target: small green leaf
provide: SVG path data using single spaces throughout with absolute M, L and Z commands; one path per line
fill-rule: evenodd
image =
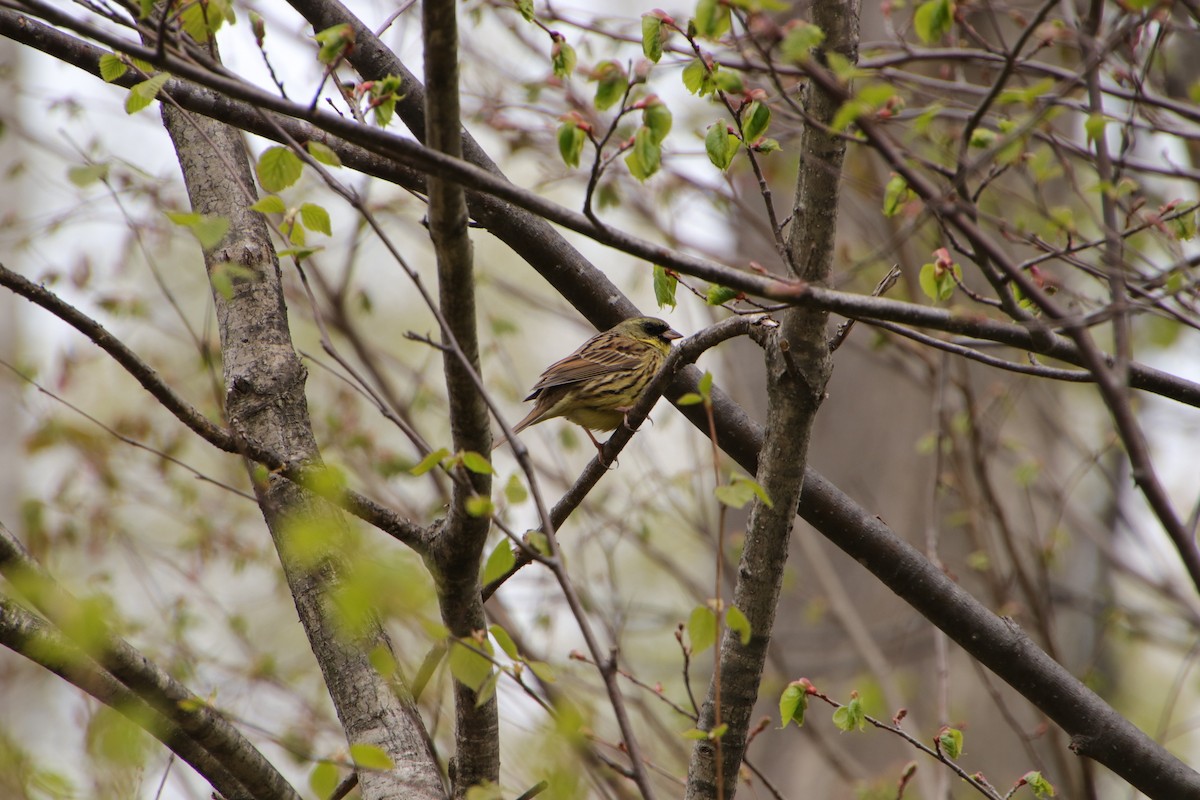
M 752 637 L 752 632 L 750 623 L 748 619 L 742 611 L 734 605 L 730 605 L 726 612 L 725 622 L 727 627 L 732 631 L 738 634 L 740 642 L 743 647 L 748 645 Z
M 497 579 L 505 575 L 516 564 L 516 558 L 508 539 L 504 538 L 498 543 L 489 556 L 485 564 L 481 581 L 482 585 L 488 585 Z
M 717 618 L 712 608 L 705 605 L 694 607 L 687 624 L 687 631 L 693 654 L 702 652 L 715 643 L 716 639 Z
M 971 148 L 982 149 L 990 147 L 994 144 L 997 138 L 996 132 L 992 130 L 983 128 L 977 128 L 972 131 L 969 145 Z
M 346 52 L 354 45 L 356 36 L 353 27 L 348 23 L 342 23 L 325 29 L 316 33 L 314 37 L 320 45 L 318 56 L 320 62 L 329 65 L 341 59 Z
M 700 395 L 696 393 L 686 393 L 680 397 L 675 401 L 676 405 L 681 406 L 697 405 L 704 402 L 704 398 Z
M 125 109 L 128 114 L 133 114 L 146 108 L 154 101 L 171 76 L 164 72 L 155 75 L 146 80 L 140 82 L 131 87 L 125 102 Z
M 80 188 L 85 188 L 96 182 L 106 180 L 109 173 L 109 164 L 90 164 L 82 166 L 75 166 L 68 169 L 67 176 L 71 183 Z
M 819 27 L 797 19 L 794 23 L 789 23 L 781 48 L 784 59 L 795 64 L 803 63 L 810 58 L 812 49 L 817 47 L 825 40 L 825 34 Z
M 474 451 L 466 451 L 462 453 L 462 464 L 470 471 L 477 474 L 494 474 L 494 470 L 491 464 L 487 458 L 479 453 Z
M 416 465 L 409 470 L 410 474 L 417 476 L 423 475 L 442 462 L 442 460 L 450 455 L 450 451 L 445 448 L 441 448 L 426 456 Z
M 689 92 L 700 97 L 710 95 L 718 86 L 716 76 L 719 72 L 716 63 L 710 68 L 699 58 L 694 58 L 684 69 L 681 75 L 683 83 Z
M 230 223 L 227 217 L 212 215 L 204 215 L 188 212 L 166 212 L 166 216 L 175 224 L 187 228 L 196 238 L 203 249 L 207 250 L 215 246 L 223 239 L 229 228 Z
M 645 57 L 656 64 L 661 59 L 665 34 L 662 18 L 652 13 L 642 15 L 642 46 Z
M 1100 139 L 1104 134 L 1106 123 L 1106 119 L 1102 113 L 1091 113 L 1084 124 L 1088 144 Z
M 475 518 L 481 518 L 490 516 L 494 510 L 494 505 L 489 497 L 481 496 L 472 496 L 467 499 L 465 505 L 465 509 L 468 515 Z
M 715 727 L 708 733 L 708 740 L 719 740 L 728 731 L 728 724 L 723 723 Z
M 770 108 L 765 104 L 754 100 L 743 115 L 743 128 L 744 138 L 747 143 L 753 143 L 765 134 L 770 122 L 771 116 Z
M 653 284 L 656 301 L 660 309 L 668 307 L 676 308 L 676 295 L 677 279 L 664 268 L 656 264 L 653 268 Z
M 597 87 L 594 102 L 595 107 L 599 110 L 606 110 L 622 99 L 628 86 L 628 76 L 624 67 L 618 62 L 610 60 L 599 63 L 592 72 L 591 79 L 597 82 Z
M 909 187 L 906 181 L 902 176 L 893 174 L 886 185 L 883 206 L 883 214 L 887 217 L 893 217 L 900 213 L 908 202 L 916 196 Z
M 714 491 L 717 500 L 727 506 L 740 509 L 757 496 L 769 509 L 773 505 L 764 489 L 754 480 L 741 476 L 737 476 L 732 479 L 730 484 L 717 487 Z
M 667 105 L 653 96 L 645 100 L 646 104 L 643 109 L 643 124 L 650 131 L 654 145 L 660 145 L 665 139 L 672 127 L 673 121 L 673 116 Z
M 534 9 L 533 0 L 515 0 L 516 7 L 526 22 L 532 22 L 534 19 Z
M 555 75 L 564 80 L 569 77 L 574 70 L 577 62 L 577 57 L 574 48 L 558 35 L 552 46 L 552 67 Z
M 714 284 L 708 287 L 706 294 L 706 304 L 714 306 L 718 306 L 738 298 L 742 293 L 738 290 Z
M 793 682 L 788 685 L 780 696 L 779 705 L 781 723 L 780 728 L 785 728 L 794 721 L 798 726 L 803 726 L 808 701 L 806 688 L 799 682 Z
M 711 162 L 719 169 L 724 171 L 728 168 L 737 152 L 740 145 L 740 141 L 737 136 L 729 132 L 726 124 L 719 120 L 708 128 L 705 139 L 705 150 Z
M 260 183 L 267 192 L 278 192 L 293 185 L 301 176 L 303 169 L 303 163 L 298 156 L 287 147 L 279 146 L 273 146 L 265 150 L 259 158 L 255 168 Z
M 332 763 L 320 762 L 311 770 L 309 778 L 309 785 L 317 797 L 324 798 L 332 796 L 336 790 L 339 782 L 339 775 L 337 767 Z
M 350 744 L 350 755 L 356 766 L 369 769 L 386 770 L 393 769 L 395 765 L 391 758 L 379 746 L 363 743 Z
M 927 0 L 917 8 L 914 17 L 914 28 L 921 40 L 927 44 L 941 39 L 950 29 L 953 22 L 955 7 L 953 0 Z
M 962 752 L 963 736 L 962 731 L 954 728 L 947 727 L 943 727 L 939 733 L 938 738 L 938 743 L 943 753 L 950 759 L 958 759 Z
M 952 268 L 953 271 L 939 267 L 936 263 L 928 263 L 923 265 L 919 274 L 919 284 L 922 290 L 930 299 L 940 302 L 945 302 L 952 297 L 957 286 L 955 278 L 961 279 L 961 268 L 955 263 Z
M 860 698 L 853 694 L 850 702 L 843 706 L 836 709 L 833 715 L 833 722 L 841 731 L 846 732 L 864 729 L 866 724 Z
M 307 151 L 312 158 L 320 163 L 337 168 L 342 167 L 342 162 L 338 153 L 328 146 L 320 142 L 313 140 L 309 140 L 305 145 Z
M 541 683 L 553 683 L 557 680 L 557 675 L 551 666 L 545 662 L 534 660 L 529 660 L 525 662 Z
M 1029 786 L 1038 800 L 1042 800 L 1056 796 L 1056 791 L 1053 785 L 1048 781 L 1044 777 L 1039 771 L 1029 771 L 1021 779 L 1025 784 Z
M 632 175 L 640 181 L 645 181 L 659 170 L 661 162 L 661 147 L 654 142 L 652 132 L 645 126 L 641 126 L 635 135 L 634 143 L 625 161 Z
M 305 227 L 311 230 L 319 232 L 328 236 L 332 236 L 330 215 L 322 206 L 310 203 L 305 203 L 300 206 L 300 217 Z
M 515 505 L 524 502 L 528 497 L 528 492 L 520 478 L 515 472 L 510 477 L 505 486 L 504 491 L 506 500 L 511 504 Z
M 478 691 L 492 673 L 492 661 L 479 651 L 490 652 L 490 645 L 470 638 L 453 641 L 449 653 L 448 663 L 452 674 L 456 680 L 474 691 Z
M 696 34 L 705 38 L 716 39 L 731 29 L 731 10 L 728 4 L 719 0 L 698 0 L 694 20 Z
M 707 740 L 709 736 L 708 732 L 696 728 L 692 728 L 681 732 L 681 735 L 685 739 L 698 741 Z
M 112 82 L 123 76 L 128 70 L 127 65 L 117 56 L 111 53 L 106 53 L 99 58 L 100 77 L 106 82 Z
M 227 299 L 232 297 L 234 284 L 238 282 L 252 280 L 256 277 L 256 273 L 251 269 L 243 265 L 229 262 L 215 265 L 209 272 L 210 283 L 221 296 Z
M 697 390 L 705 401 L 711 400 L 711 390 L 714 382 L 714 378 L 711 372 L 706 371 L 701 377 L 697 383 Z
M 303 260 L 323 250 L 323 247 L 291 247 L 277 252 L 278 258 L 292 258 L 298 261 Z M 295 230 L 302 230 L 298 228 Z
M 559 126 L 557 133 L 557 141 L 560 154 L 565 164 L 570 167 L 576 167 L 580 165 L 581 156 L 586 140 L 586 133 L 573 121 L 568 120 Z
M 271 194 L 263 197 L 252 205 L 251 209 L 265 214 L 276 213 L 281 214 L 286 212 L 286 206 L 283 200 L 277 195 Z
M 502 651 L 511 659 L 515 660 L 519 658 L 519 653 L 516 646 L 511 637 L 503 627 L 498 624 L 493 624 L 488 628 L 489 632 L 499 645 Z M 507 540 L 500 542 L 507 548 Z

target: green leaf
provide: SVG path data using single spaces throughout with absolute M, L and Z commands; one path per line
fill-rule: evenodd
M 101 163 L 70 167 L 66 173 L 71 183 L 80 188 L 84 188 L 96 182 L 106 180 L 109 173 L 109 164 Z
M 550 665 L 544 662 L 535 660 L 530 660 L 525 662 L 526 664 L 542 683 L 554 683 L 557 679 L 557 675 Z
M 625 162 L 633 176 L 640 181 L 645 181 L 659 170 L 661 162 L 661 147 L 653 141 L 653 135 L 648 127 L 642 126 L 638 130 L 635 136 L 634 144 L 626 158 Z
M 715 727 L 708 733 L 708 738 L 711 740 L 717 740 L 723 737 L 723 735 L 728 731 L 728 724 L 723 723 Z
M 251 209 L 265 214 L 276 213 L 280 214 L 285 213 L 287 209 L 283 199 L 276 195 L 272 194 L 263 197 L 252 205 Z
M 305 259 L 323 250 L 323 247 L 293 247 L 278 251 L 277 255 L 281 258 L 292 258 L 298 261 Z
M 599 110 L 606 110 L 622 99 L 628 86 L 628 74 L 622 65 L 615 61 L 610 60 L 599 63 L 592 72 L 591 80 L 598 82 L 594 102 L 595 107 Z
M 486 457 L 475 451 L 466 451 L 462 453 L 462 464 L 470 471 L 477 474 L 494 474 L 494 470 L 490 462 Z
M 1106 123 L 1106 119 L 1102 113 L 1091 113 L 1084 124 L 1088 144 L 1100 139 L 1104 134 Z
M 125 102 L 125 109 L 128 114 L 133 114 L 146 108 L 151 104 L 170 78 L 168 73 L 162 72 L 138 83 L 131 87 Z
M 642 28 L 642 46 L 645 57 L 656 64 L 661 59 L 665 34 L 662 18 L 652 13 L 643 14 L 641 22 Z
M 206 215 L 190 212 L 166 212 L 166 216 L 175 224 L 187 228 L 196 238 L 203 249 L 207 250 L 215 246 L 223 239 L 229 228 L 230 223 L 228 218 L 215 215 Z
M 577 62 L 577 56 L 574 48 L 559 36 L 555 38 L 552 47 L 552 67 L 555 75 L 564 80 L 569 77 L 574 70 Z
M 697 391 L 706 402 L 711 400 L 711 392 L 714 381 L 714 378 L 711 372 L 706 371 L 699 380 L 697 384 Z
M 305 203 L 300 206 L 300 217 L 305 227 L 324 234 L 328 236 L 332 236 L 330 215 L 322 206 L 310 203 Z
M 654 145 L 660 145 L 665 139 L 672 127 L 673 121 L 673 116 L 668 107 L 656 98 L 647 98 L 645 107 L 643 109 L 643 124 L 650 131 Z
M 837 709 L 832 717 L 836 726 L 844 732 L 855 730 L 863 730 L 866 725 L 861 699 L 853 692 L 850 701 L 845 705 Z
M 479 650 L 490 653 L 490 645 L 473 639 L 453 640 L 449 653 L 448 663 L 452 674 L 456 680 L 474 691 L 478 691 L 492 673 L 492 664 L 489 658 L 483 655 Z
M 465 508 L 469 516 L 476 518 L 481 518 L 490 516 L 494 510 L 494 505 L 489 497 L 481 496 L 473 496 L 466 499 Z
M 693 393 L 689 392 L 681 396 L 675 401 L 678 406 L 698 405 L 704 402 L 704 398 L 697 393 Z
M 734 605 L 730 605 L 726 612 L 726 616 L 725 621 L 728 628 L 739 635 L 740 642 L 743 647 L 748 645 L 752 637 L 752 632 L 750 623 L 748 619 L 742 611 Z
M 320 762 L 311 770 L 309 778 L 309 785 L 318 798 L 329 798 L 335 792 L 339 782 L 339 775 L 337 767 L 332 763 Z
M 515 505 L 524 502 L 528 497 L 528 492 L 518 475 L 514 472 L 510 477 L 505 486 L 504 491 L 506 500 L 511 504 Z
M 726 124 L 719 120 L 708 128 L 705 138 L 705 150 L 711 162 L 719 169 L 724 171 L 728 168 L 737 152 L 740 145 L 740 141 L 737 136 L 729 132 Z
M 395 764 L 383 749 L 375 745 L 364 743 L 356 743 L 350 745 L 349 749 L 351 757 L 356 766 L 369 769 L 386 770 L 394 769 Z
M 489 632 L 499 645 L 502 651 L 511 659 L 515 660 L 519 658 L 519 653 L 516 646 L 511 637 L 503 627 L 498 624 L 493 624 L 488 628 Z M 501 542 L 501 545 L 507 545 L 507 540 Z
M 209 272 L 209 279 L 211 284 L 217 292 L 227 299 L 232 297 L 234 284 L 238 282 L 253 280 L 257 274 L 251 269 L 243 265 L 229 262 L 225 262 L 214 266 Z
M 581 156 L 586 140 L 586 133 L 573 121 L 566 121 L 558 129 L 557 138 L 560 155 L 567 166 L 575 168 L 580 165 Z
M 692 728 L 681 732 L 681 735 L 684 739 L 699 741 L 709 739 L 709 733 L 696 728 Z
M 916 196 L 909 187 L 906 181 L 902 176 L 893 174 L 886 185 L 882 212 L 887 217 L 893 217 L 900 213 L 908 202 Z
M 694 20 L 697 35 L 705 38 L 716 39 L 731 29 L 731 11 L 728 4 L 719 0 L 698 0 Z
M 706 304 L 713 306 L 718 306 L 738 298 L 742 293 L 738 290 L 714 284 L 708 287 L 706 294 Z
M 769 125 L 771 116 L 770 108 L 765 104 L 755 100 L 749 107 L 743 116 L 743 130 L 745 139 L 748 143 L 752 143 L 759 139 L 766 131 Z
M 709 95 L 718 87 L 715 75 L 719 74 L 717 65 L 713 65 L 711 69 L 699 58 L 695 58 L 682 70 L 682 80 L 685 87 L 690 93 L 702 97 Z
M 779 705 L 781 723 L 780 728 L 785 728 L 794 721 L 798 727 L 803 725 L 808 701 L 808 694 L 805 687 L 799 682 L 793 682 L 788 685 L 780 696 Z
M 450 455 L 450 451 L 445 448 L 441 448 L 426 456 L 416 465 L 409 470 L 410 474 L 417 476 L 423 475 L 442 462 L 442 460 Z
M 516 564 L 516 557 L 507 538 L 504 538 L 498 543 L 489 556 L 485 564 L 481 581 L 482 585 L 489 585 L 495 580 L 505 575 Z
M 1048 781 L 1044 777 L 1039 771 L 1030 771 L 1025 774 L 1021 780 L 1030 787 L 1036 797 L 1040 800 L 1056 796 L 1056 791 L 1053 785 Z
M 701 605 L 694 608 L 687 623 L 687 631 L 693 654 L 701 653 L 716 642 L 717 619 L 714 610 L 706 605 Z
M 532 22 L 534 19 L 534 9 L 533 0 L 515 0 L 516 7 L 526 22 Z
M 676 297 L 677 279 L 664 268 L 658 265 L 653 266 L 653 287 L 657 304 L 660 309 L 668 307 L 676 308 Z
M 342 162 L 338 153 L 328 146 L 318 141 L 310 140 L 305 145 L 307 151 L 312 158 L 320 163 L 337 168 L 342 167 Z
M 755 481 L 746 477 L 739 476 L 733 478 L 730 484 L 717 487 L 714 491 L 717 500 L 727 506 L 740 509 L 757 496 L 769 509 L 773 505 L 764 489 Z
M 106 53 L 99 58 L 99 68 L 101 78 L 106 82 L 112 82 L 123 76 L 128 70 L 127 66 L 117 55 L 110 53 Z
M 953 0 L 927 0 L 917 8 L 914 17 L 914 29 L 923 42 L 927 44 L 941 39 L 950 29 L 953 22 L 955 7 Z
M 943 727 L 939 733 L 938 742 L 941 750 L 949 759 L 958 759 L 962 752 L 963 736 L 962 731 L 954 728 L 947 727 Z
M 798 64 L 807 61 L 811 56 L 812 49 L 817 47 L 825 40 L 825 34 L 819 27 L 803 21 L 798 20 L 788 26 L 787 32 L 781 45 L 781 49 L 784 59 L 792 63 Z
M 325 29 L 315 34 L 314 38 L 321 45 L 317 56 L 321 63 L 330 65 L 338 61 L 355 42 L 355 33 L 353 27 L 348 23 L 342 23 Z
M 268 192 L 278 192 L 293 185 L 301 176 L 303 169 L 303 163 L 300 159 L 291 149 L 281 146 L 273 146 L 265 150 L 259 158 L 255 169 L 262 188 Z
M 184 5 L 179 15 L 181 24 L 185 32 L 198 43 L 208 42 L 226 21 L 234 24 L 236 20 L 229 0 L 205 0 L 205 2 L 197 2 Z
M 945 302 L 952 297 L 957 286 L 955 278 L 961 279 L 961 269 L 957 264 L 953 265 L 952 271 L 940 267 L 935 263 L 928 263 L 923 265 L 919 274 L 919 285 L 927 297 L 938 302 Z

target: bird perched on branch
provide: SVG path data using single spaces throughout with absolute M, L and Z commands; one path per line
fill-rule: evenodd
M 641 317 L 628 319 L 590 339 L 572 354 L 548 367 L 542 374 L 525 401 L 537 401 L 529 414 L 513 427 L 514 434 L 547 419 L 562 417 L 583 427 L 596 447 L 601 447 L 590 430 L 610 431 L 618 426 L 657 373 L 670 350 L 672 341 L 683 337 L 660 318 Z

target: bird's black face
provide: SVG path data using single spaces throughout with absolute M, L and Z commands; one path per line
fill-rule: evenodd
M 673 330 L 665 321 L 655 318 L 646 318 L 642 325 L 644 331 L 648 337 L 656 338 L 669 345 L 672 340 L 682 338 L 681 334 Z

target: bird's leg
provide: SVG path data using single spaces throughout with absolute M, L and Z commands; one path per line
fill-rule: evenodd
M 594 446 L 597 450 L 597 460 L 607 469 L 610 465 L 604 458 L 603 451 L 604 443 L 599 442 L 588 428 L 584 427 L 583 429 Z
M 637 429 L 631 426 L 629 422 L 629 414 L 632 410 L 633 406 L 625 406 L 613 409 L 620 412 L 624 415 L 623 423 L 624 427 L 631 432 L 636 432 Z

